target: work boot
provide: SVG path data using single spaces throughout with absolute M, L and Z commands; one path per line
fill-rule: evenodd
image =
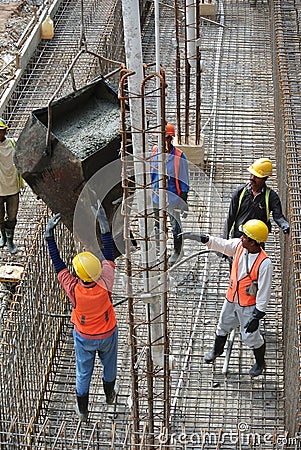
M 15 254 L 18 252 L 18 248 L 17 247 L 14 243 L 13 241 L 14 233 L 14 229 L 5 229 L 6 239 L 7 237 L 7 243 L 8 249 L 11 254 Z
M 262 374 L 262 373 L 265 368 L 265 362 L 264 358 L 265 354 L 265 342 L 260 348 L 256 349 L 253 350 L 255 358 L 255 363 L 250 370 L 249 373 L 252 378 L 256 377 Z
M 213 347 L 210 352 L 205 355 L 204 358 L 204 359 L 206 363 L 210 363 L 212 362 L 219 356 L 223 353 L 227 338 L 227 335 L 223 336 L 216 335 L 215 341 Z
M 86 421 L 88 417 L 88 409 L 89 393 L 88 393 L 84 395 L 77 395 L 77 399 L 76 410 L 78 416 L 81 421 Z
M 110 405 L 112 405 L 114 402 L 116 394 L 115 389 L 115 380 L 114 380 L 110 382 L 105 382 L 103 379 L 103 385 L 104 391 L 106 398 L 106 403 Z
M 183 254 L 182 249 L 182 237 L 175 237 L 174 235 L 174 253 L 170 256 L 168 260 L 168 264 L 170 267 L 174 265 L 179 259 Z
M 1 234 L 0 237 L 0 248 L 2 248 L 6 245 L 7 239 L 6 235 L 5 230 L 4 228 L 1 228 L 0 233 Z

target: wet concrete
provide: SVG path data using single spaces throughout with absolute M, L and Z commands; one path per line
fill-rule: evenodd
M 52 130 L 53 134 L 55 134 L 59 141 L 63 143 L 78 159 L 82 160 L 104 148 L 115 138 L 120 134 L 120 109 L 118 104 L 114 104 L 108 101 L 94 97 L 87 103 L 83 105 L 81 109 L 74 110 L 65 117 L 55 121 Z

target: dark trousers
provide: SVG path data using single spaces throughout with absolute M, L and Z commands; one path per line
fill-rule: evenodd
M 19 193 L 7 196 L 0 196 L 0 229 L 6 228 L 9 229 L 14 229 L 16 225 L 17 221 L 17 216 L 19 204 Z
M 173 236 L 175 249 L 179 254 L 181 249 L 182 243 L 182 237 L 178 237 L 178 236 L 182 231 L 181 214 L 180 210 L 171 208 L 170 206 L 167 210 L 169 218 Z M 155 223 L 155 228 L 156 236 L 160 235 L 159 234 L 159 214 L 160 212 L 158 208 L 154 207 Z

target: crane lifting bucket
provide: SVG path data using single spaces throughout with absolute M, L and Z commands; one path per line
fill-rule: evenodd
M 16 145 L 15 163 L 19 172 L 37 196 L 41 198 L 53 212 L 60 212 L 64 223 L 70 231 L 74 232 L 74 214 L 78 204 L 78 200 L 87 185 L 87 181 L 95 179 L 91 193 L 97 198 L 91 200 L 91 204 L 96 204 L 95 200 L 100 199 L 104 206 L 108 218 L 111 225 L 115 211 L 118 207 L 118 200 L 122 196 L 120 150 L 121 141 L 120 124 L 120 107 L 117 93 L 103 78 L 98 80 L 52 103 L 51 108 L 51 134 L 48 130 L 48 107 L 34 110 L 21 133 Z M 103 169 L 115 161 L 114 169 L 117 173 L 110 184 L 111 169 L 103 173 Z M 89 203 L 84 211 L 87 216 L 92 213 Z M 87 203 L 87 197 L 81 197 L 82 202 Z M 107 185 L 105 189 L 100 189 L 103 184 Z M 51 137 L 47 144 L 47 136 Z M 101 171 L 101 177 L 96 177 Z

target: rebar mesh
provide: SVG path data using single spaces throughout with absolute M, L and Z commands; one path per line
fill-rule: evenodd
M 285 348 L 285 364 L 290 369 L 286 371 L 286 394 L 290 400 L 291 408 L 288 408 L 287 415 L 289 423 L 294 423 L 291 427 L 292 431 L 296 430 L 300 431 L 300 412 L 298 412 L 298 423 L 295 425 L 295 410 L 299 411 L 300 400 L 297 396 L 296 391 L 292 391 L 290 387 L 300 380 L 300 257 L 300 227 L 299 223 L 300 193 L 300 106 L 301 102 L 299 77 L 300 33 L 300 18 L 301 6 L 300 2 L 292 2 L 274 1 L 273 10 L 275 24 L 276 54 L 276 72 L 279 85 L 279 96 L 277 105 L 281 113 L 278 124 L 280 124 L 277 134 L 278 140 L 278 159 L 280 167 L 280 177 L 287 176 L 287 183 L 281 182 L 282 189 L 287 195 L 287 201 L 286 205 L 290 215 L 291 229 L 291 245 L 289 250 L 285 245 L 282 249 L 282 257 L 287 261 L 289 257 L 292 265 L 283 265 L 284 309 L 286 313 L 284 317 L 284 337 L 287 344 Z M 287 326 L 288 322 L 298 331 L 298 338 L 292 332 L 291 328 Z M 294 298 L 294 303 L 289 302 L 288 298 Z M 299 373 L 295 370 L 299 366 Z
M 6 449 L 25 448 L 99 449 L 108 448 L 163 448 L 168 437 L 173 449 L 284 448 L 285 426 L 285 413 L 282 317 L 282 267 L 279 241 L 283 239 L 275 225 L 266 248 L 274 263 L 274 280 L 272 297 L 263 329 L 267 344 L 267 369 L 263 377 L 250 381 L 248 371 L 253 361 L 252 356 L 236 335 L 228 376 L 222 374 L 223 357 L 212 366 L 203 364 L 203 356 L 212 343 L 217 319 L 228 281 L 229 267 L 218 255 L 205 253 L 187 260 L 170 278 L 169 301 L 170 353 L 175 356 L 177 364 L 170 377 L 170 436 L 166 436 L 167 429 L 160 425 L 149 438 L 147 399 L 142 401 L 143 408 L 135 414 L 141 420 L 139 429 L 135 429 L 130 401 L 133 390 L 130 368 L 130 348 L 128 340 L 128 313 L 125 302 L 117 308 L 119 327 L 119 356 L 118 367 L 120 390 L 114 408 L 105 406 L 101 383 L 101 367 L 95 368 L 92 386 L 89 423 L 79 424 L 73 411 L 75 383 L 74 358 L 69 311 L 48 262 L 42 235 L 46 220 L 44 206 L 27 191 L 26 206 L 20 215 L 20 225 L 24 226 L 24 242 L 21 228 L 18 239 L 24 247 L 25 274 L 5 322 L 1 347 L 1 382 L 0 439 Z M 264 152 L 276 164 L 275 139 L 273 72 L 269 7 L 266 2 L 257 1 L 256 8 L 247 1 L 219 2 L 224 8 L 225 29 L 221 29 L 208 22 L 201 24 L 201 50 L 207 69 L 202 76 L 202 125 L 205 136 L 205 166 L 190 165 L 191 189 L 189 196 L 190 210 L 183 229 L 221 234 L 231 193 L 236 186 L 246 181 L 246 167 Z M 70 32 L 61 32 L 59 42 L 75 48 L 73 53 L 52 49 L 58 56 L 55 69 L 49 66 L 51 52 L 33 64 L 5 113 L 18 135 L 30 111 L 48 100 L 61 80 L 58 61 L 70 62 L 77 50 Z M 288 152 L 288 170 L 293 187 L 290 192 L 290 212 L 292 219 L 294 251 L 293 268 L 297 285 L 299 271 L 298 222 L 298 157 L 296 142 L 294 108 L 290 100 L 297 92 L 288 89 L 287 70 L 291 66 L 284 57 L 285 50 L 279 45 L 278 53 L 285 106 L 285 133 Z M 163 29 L 161 38 L 166 51 L 162 65 L 166 65 L 167 96 L 166 117 L 172 121 L 176 119 L 175 108 L 176 86 L 172 62 L 174 53 L 171 36 L 174 31 L 172 2 L 167 2 L 161 9 Z M 296 12 L 292 3 L 274 1 L 278 30 L 277 43 L 281 44 L 283 24 L 279 21 L 284 10 L 289 14 L 287 27 L 296 25 L 298 14 L 290 18 L 290 7 Z M 118 262 L 114 294 L 114 302 L 124 298 L 125 261 L 121 258 Z M 65 259 L 68 263 L 75 250 L 71 237 L 60 229 L 59 246 Z M 135 388 L 140 398 L 148 394 L 148 373 L 139 374 Z M 144 43 L 153 42 L 152 10 L 144 28 Z M 163 398 L 162 384 L 159 380 L 154 417 L 163 410 L 158 397 Z M 146 62 L 153 61 L 153 48 L 145 43 L 144 50 Z M 185 243 L 185 257 L 201 250 Z M 292 436 L 286 448 L 298 448 L 298 439 Z M 143 323 L 145 308 L 136 308 L 137 319 Z M 26 82 L 31 80 L 44 78 L 39 89 Z M 62 13 L 61 23 L 57 20 L 57 29 L 67 21 Z M 268 180 L 272 187 L 276 186 L 275 176 Z M 169 235 L 167 244 L 169 252 L 172 244 Z M 43 50 L 49 49 L 51 44 L 46 43 Z M 49 75 L 49 84 L 44 82 Z

